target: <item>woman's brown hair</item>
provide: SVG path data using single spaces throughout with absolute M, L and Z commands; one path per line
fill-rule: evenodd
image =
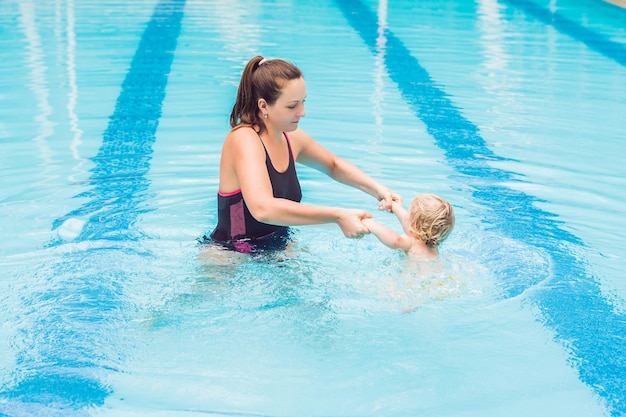
M 280 59 L 266 59 L 261 56 L 256 56 L 249 61 L 243 71 L 239 85 L 235 102 L 230 117 L 230 123 L 233 128 L 242 124 L 257 126 L 259 135 L 265 130 L 265 124 L 259 113 L 258 100 L 262 98 L 270 105 L 274 104 L 280 95 L 285 82 L 303 77 L 301 71 L 291 63 Z

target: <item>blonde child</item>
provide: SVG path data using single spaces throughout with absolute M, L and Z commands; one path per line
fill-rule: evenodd
M 362 223 L 384 244 L 390 248 L 402 250 L 412 257 L 425 258 L 435 258 L 438 254 L 438 246 L 448 237 L 454 226 L 454 213 L 450 204 L 444 199 L 432 193 L 422 193 L 414 198 L 408 212 L 402 207 L 402 198 L 393 196 L 391 211 L 397 216 L 406 234 L 401 235 L 370 218 L 362 219 Z

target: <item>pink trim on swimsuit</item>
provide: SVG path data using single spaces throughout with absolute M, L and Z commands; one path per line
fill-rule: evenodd
M 218 195 L 225 197 L 226 197 L 230 196 L 235 195 L 241 192 L 241 189 L 236 190 L 231 192 L 222 192 L 218 190 Z
M 291 145 L 291 143 L 288 136 L 286 132 L 283 132 L 284 135 L 288 143 L 288 146 L 291 153 L 292 159 L 294 160 L 294 164 L 296 162 L 296 158 L 293 152 L 293 148 Z
M 231 236 L 239 236 L 246 235 L 246 227 L 244 211 L 244 203 L 243 198 L 236 203 L 230 206 L 231 230 Z

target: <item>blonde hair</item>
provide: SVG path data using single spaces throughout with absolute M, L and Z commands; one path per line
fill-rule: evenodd
M 454 227 L 454 213 L 451 205 L 444 199 L 432 193 L 422 193 L 415 197 L 411 204 L 409 212 L 410 225 L 417 238 L 425 242 L 428 247 L 436 247 L 446 239 Z

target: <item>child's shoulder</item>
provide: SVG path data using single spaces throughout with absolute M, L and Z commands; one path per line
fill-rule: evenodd
M 410 258 L 417 261 L 431 260 L 437 257 L 438 253 L 437 248 L 430 248 L 421 240 L 412 236 L 407 236 L 411 241 L 411 246 L 407 252 Z

